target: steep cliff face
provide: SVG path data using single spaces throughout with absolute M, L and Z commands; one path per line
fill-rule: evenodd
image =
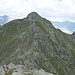
M 53 26 L 51 22 L 44 18 L 43 18 L 36 13 L 37 12 L 32 12 L 25 18 L 24 19 L 20 19 L 14 20 L 0 27 L 0 65 L 9 64 L 12 62 L 13 64 L 18 65 L 23 65 L 24 70 L 28 71 L 31 70 L 36 70 L 43 69 L 48 72 L 50 72 L 56 75 L 75 75 L 75 37 L 74 33 L 71 35 L 64 33 L 58 29 L 57 29 Z

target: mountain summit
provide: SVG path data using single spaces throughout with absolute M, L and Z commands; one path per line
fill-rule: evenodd
M 16 68 L 10 68 L 18 65 L 18 66 L 22 72 L 26 71 L 25 72 L 33 70 L 38 70 L 42 69 L 47 72 L 51 73 L 55 75 L 75 75 L 75 36 L 67 34 L 58 29 L 57 29 L 53 26 L 51 22 L 44 18 L 43 18 L 35 12 L 31 12 L 26 18 L 22 19 L 20 19 L 14 20 L 0 27 L 0 66 L 2 66 L 4 68 L 6 67 L 1 65 L 7 65 L 8 65 L 7 69 L 9 69 L 8 71 L 4 71 L 8 73 L 12 73 L 9 75 L 13 75 L 12 74 Z M 38 74 L 32 74 L 34 75 L 38 75 Z M 10 64 L 11 67 L 9 67 Z M 27 75 L 26 73 L 25 75 Z M 41 74 L 43 75 L 45 74 Z M 49 73 L 48 75 L 50 75 Z M 39 75 L 42 75 L 40 74 Z
M 31 17 L 35 19 L 36 16 L 36 18 L 41 17 L 38 13 L 34 12 L 31 12 L 30 15 L 29 13 L 27 17 Z

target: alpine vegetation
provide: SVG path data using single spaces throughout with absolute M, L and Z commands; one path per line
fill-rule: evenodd
M 18 19 L 11 21 L 7 23 L 2 26 L 0 26 L 0 75 L 75 75 L 75 32 L 72 34 L 67 34 L 58 29 L 55 28 L 50 21 L 44 18 L 43 18 L 35 12 L 29 13 L 27 17 L 22 19 Z

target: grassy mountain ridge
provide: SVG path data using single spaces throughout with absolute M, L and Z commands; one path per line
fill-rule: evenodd
M 26 70 L 41 69 L 41 68 L 48 72 L 51 72 L 56 75 L 75 75 L 75 35 L 73 34 L 71 35 L 64 33 L 60 30 L 55 28 L 50 21 L 47 20 L 38 15 L 36 12 L 33 12 L 31 13 L 25 18 L 24 19 L 20 19 L 14 20 L 0 27 L 0 65 L 6 64 L 10 64 L 11 62 L 15 64 L 15 65 L 19 64 L 24 65 L 24 67 Z

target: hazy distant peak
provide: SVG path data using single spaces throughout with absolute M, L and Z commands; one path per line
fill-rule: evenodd
M 8 20 L 8 16 L 6 15 L 2 15 L 4 16 L 0 16 L 0 25 L 1 25 L 5 24 Z

